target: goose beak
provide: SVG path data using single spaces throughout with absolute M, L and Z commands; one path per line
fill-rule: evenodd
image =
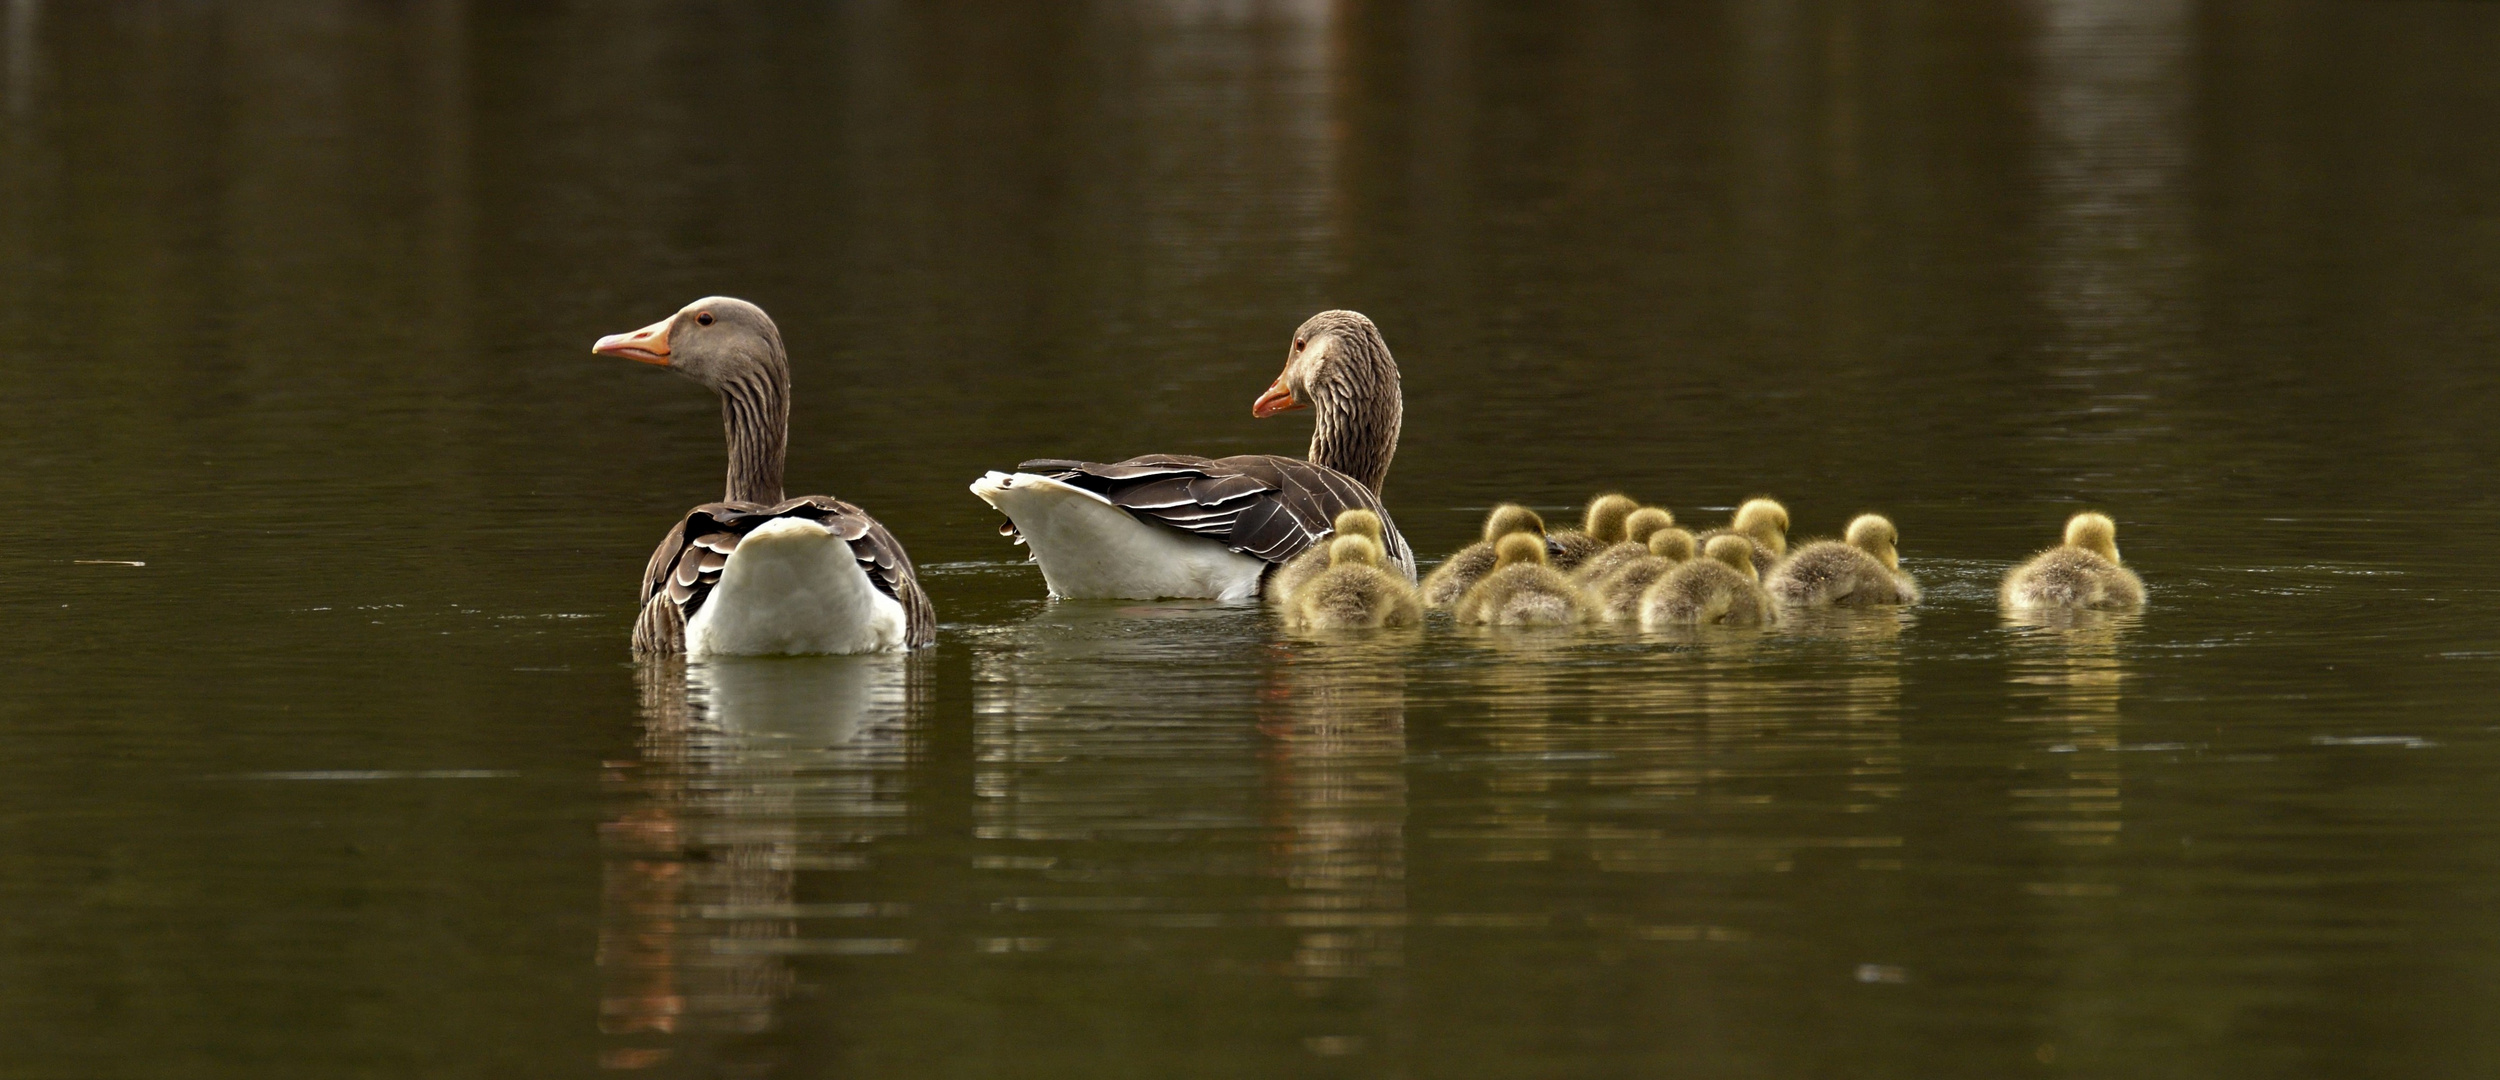
M 1306 408 L 1307 404 L 1298 400 L 1282 375 L 1253 404 L 1252 417 L 1263 419 L 1283 412 Z
M 619 357 L 660 366 L 670 366 L 669 334 L 675 315 L 636 331 L 602 337 L 594 345 L 593 354 Z

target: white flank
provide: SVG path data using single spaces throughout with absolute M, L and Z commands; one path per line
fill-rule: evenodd
M 1054 598 L 1194 598 L 1241 601 L 1256 598 L 1266 562 L 1231 550 L 1218 541 L 1141 519 L 1099 495 L 1043 475 L 992 471 L 971 485 L 971 491 L 1014 521 Z
M 907 617 L 901 604 L 876 589 L 854 558 L 849 544 L 815 521 L 779 517 L 746 534 L 726 561 L 721 579 L 686 626 L 686 649 L 688 656 L 741 655 L 844 654 L 904 649 Z

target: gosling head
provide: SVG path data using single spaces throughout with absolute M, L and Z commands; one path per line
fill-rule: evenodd
M 1354 535 L 1368 538 L 1376 545 L 1383 543 L 1384 531 L 1383 523 L 1377 514 L 1367 509 L 1356 508 L 1346 510 L 1337 515 L 1333 524 L 1334 532 L 1340 536 Z
M 1689 561 L 1694 557 L 1696 541 L 1693 532 L 1677 527 L 1669 527 L 1653 532 L 1648 539 L 1648 547 L 1651 555 L 1679 563 Z
M 1486 520 L 1482 537 L 1488 543 L 1498 541 L 1502 536 L 1517 532 L 1527 532 L 1542 536 L 1545 532 L 1545 526 L 1541 516 L 1527 507 L 1516 504 L 1502 504 L 1495 507 Z
M 2115 541 L 2115 525 L 2112 519 L 2100 513 L 2087 511 L 2074 515 L 2067 524 L 2064 537 L 2064 545 L 2085 549 L 2116 563 L 2121 561 Z
M 1624 542 L 1646 544 L 1649 538 L 1657 532 L 1674 524 L 1672 514 L 1663 508 L 1645 507 L 1632 513 L 1624 521 Z
M 1543 565 L 1546 561 L 1545 542 L 1541 536 L 1525 533 L 1512 533 L 1501 538 L 1495 544 L 1496 569 L 1520 563 Z
M 1620 493 L 1606 493 L 1592 500 L 1586 508 L 1584 518 L 1584 531 L 1597 540 L 1607 543 L 1621 542 L 1624 538 L 1624 526 L 1628 517 L 1640 508 L 1638 502 Z
M 1771 551 L 1774 556 L 1785 556 L 1787 548 L 1786 534 L 1790 527 L 1790 517 L 1783 505 L 1768 497 L 1755 497 L 1740 505 L 1730 524 L 1729 531 L 1747 536 Z
M 1361 565 L 1377 567 L 1381 565 L 1382 555 L 1380 547 L 1369 537 L 1358 533 L 1342 532 L 1331 543 L 1328 550 L 1330 567 Z
M 1863 514 L 1853 519 L 1848 525 L 1845 536 L 1848 544 L 1875 557 L 1890 569 L 1899 570 L 1897 553 L 1898 535 L 1895 526 L 1885 517 L 1875 514 Z
M 1707 557 L 1737 570 L 1749 579 L 1759 579 L 1753 560 L 1753 544 L 1746 537 L 1730 534 L 1723 534 L 1712 538 L 1704 550 Z

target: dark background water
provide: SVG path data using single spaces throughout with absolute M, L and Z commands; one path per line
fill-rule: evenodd
M 2500 1065 L 2500 571 L 2492 563 L 2500 364 L 2500 5 L 2073 0 L 2015 4 L 1165 2 L 1160 4 L 82 3 L 0 2 L 0 370 L 9 377 L 0 633 L 0 1075 L 77 1077 L 426 1075 L 2486 1076 Z M 1782 495 L 1807 533 L 1884 509 L 1931 598 L 1914 611 L 1672 641 L 1608 632 L 1293 640 L 1258 612 L 1193 605 L 1051 604 L 965 483 L 1025 457 L 1300 450 L 1308 422 L 1247 418 L 1301 318 L 1336 305 L 1373 315 L 1404 367 L 1408 425 L 1387 496 L 1420 551 L 1447 551 L 1501 498 L 1560 513 L 1616 487 L 1705 523 L 1756 491 Z M 754 298 L 780 320 L 797 366 L 792 484 L 865 504 L 912 547 L 945 627 L 920 657 L 634 667 L 625 648 L 636 573 L 670 518 L 719 491 L 717 409 L 700 388 L 586 350 L 709 292 Z M 2034 627 L 1996 615 L 1995 577 L 2085 504 L 2110 510 L 2155 599 L 2142 618 Z

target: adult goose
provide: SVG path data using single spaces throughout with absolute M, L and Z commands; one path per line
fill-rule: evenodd
M 1385 567 L 1412 582 L 1415 558 L 1381 501 L 1380 492 L 1396 447 L 1402 415 L 1399 374 L 1389 349 L 1371 320 L 1357 312 L 1337 310 L 1315 314 L 1296 331 L 1284 370 L 1252 406 L 1255 419 L 1308 407 L 1316 417 L 1307 460 L 1275 455 L 1241 455 L 1217 459 L 1177 454 L 1147 455 L 1109 464 L 1057 459 L 1026 460 L 1015 473 L 989 472 L 970 489 L 1009 519 L 1006 532 L 1028 547 L 1054 598 L 1208 598 L 1237 602 L 1258 596 L 1267 573 L 1330 537 L 1337 514 L 1349 509 L 1370 510 L 1382 520 Z
M 658 365 L 712 388 L 721 398 L 728 454 L 725 499 L 696 507 L 670 529 L 646 565 L 632 647 L 638 655 L 740 655 L 874 652 L 916 648 L 934 641 L 934 613 L 901 543 L 859 507 L 825 495 L 784 498 L 783 484 L 790 396 L 789 364 L 777 327 L 762 309 L 742 300 L 709 296 L 644 329 L 600 338 L 593 352 Z

